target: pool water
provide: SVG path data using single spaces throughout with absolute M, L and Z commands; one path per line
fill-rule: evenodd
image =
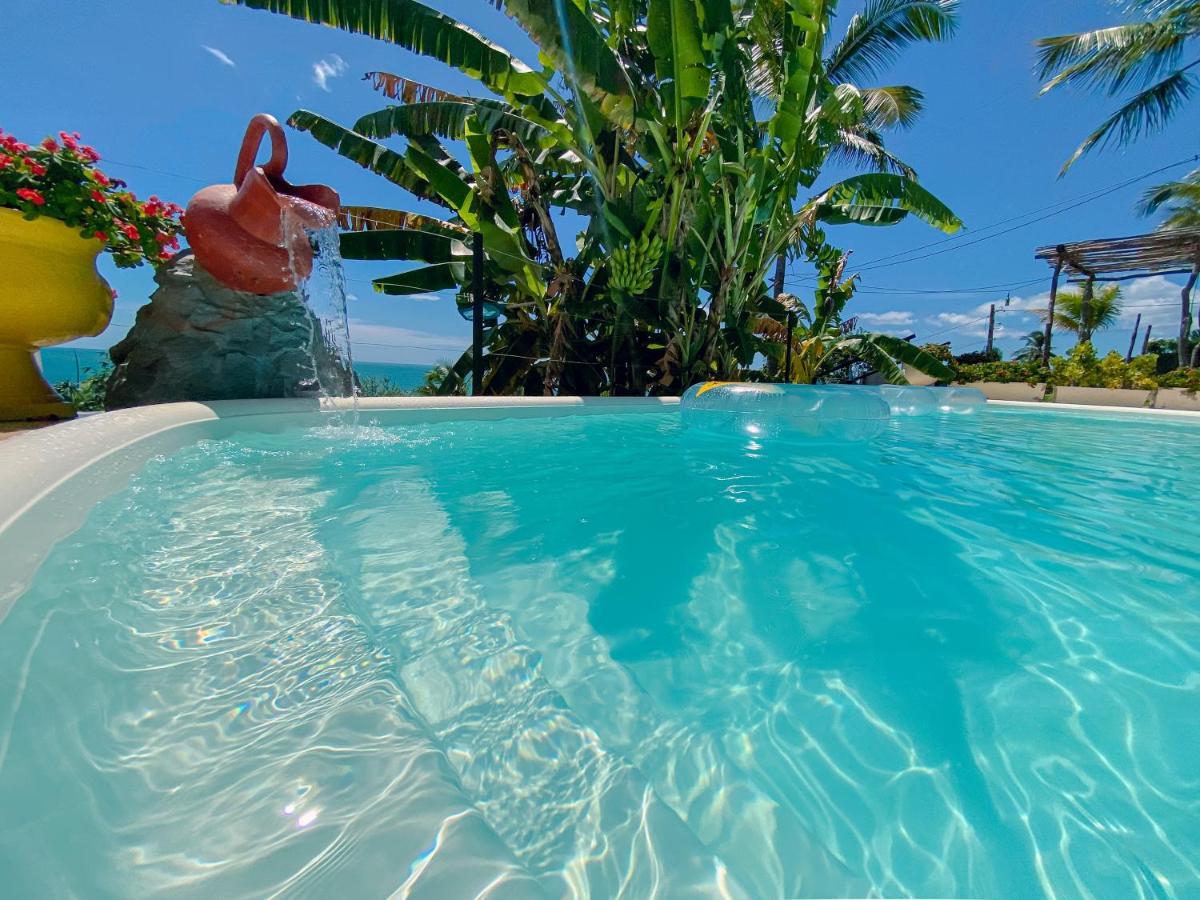
M 764 446 L 683 429 L 676 413 L 323 428 L 206 441 L 152 462 L 57 548 L 0 626 L 0 874 L 8 896 L 307 896 L 552 897 L 747 896 L 1200 897 L 1200 426 L 1180 420 L 990 409 L 978 414 L 894 420 L 883 437 L 861 444 Z

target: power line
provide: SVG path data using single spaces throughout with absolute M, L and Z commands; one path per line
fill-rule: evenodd
M 969 234 L 956 235 L 871 260 L 858 267 L 860 272 L 918 261 L 980 243 L 1029 226 L 1061 214 L 1116 192 L 1145 179 L 1185 164 L 1200 161 L 1200 155 L 1195 155 L 1139 175 L 1115 185 L 1086 194 L 1074 199 L 1062 201 L 984 226 L 971 234 L 977 234 L 1051 210 L 1046 214 L 998 232 L 923 255 L 905 259 L 897 259 L 925 249 L 959 241 Z

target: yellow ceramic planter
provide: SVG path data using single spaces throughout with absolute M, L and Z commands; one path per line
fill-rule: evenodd
M 96 258 L 104 247 L 100 241 L 81 238 L 77 231 L 59 221 L 44 217 L 27 222 L 16 210 L 0 209 L 0 421 L 73 417 L 76 411 L 56 394 L 41 375 L 32 356 L 35 350 L 104 331 L 111 319 L 114 301 L 109 287 L 96 271 Z

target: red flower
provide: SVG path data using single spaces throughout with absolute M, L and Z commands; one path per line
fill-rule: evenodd
M 101 158 L 99 153 L 92 146 L 83 146 L 79 151 L 81 156 L 90 162 L 96 162 Z
M 102 186 L 106 186 L 110 185 L 111 181 L 104 173 L 97 170 L 92 171 L 92 179 L 98 184 Z
M 53 152 L 58 149 L 58 144 L 51 138 L 47 137 L 40 145 L 48 151 Z
M 98 230 L 94 232 L 93 236 L 98 239 L 104 242 L 108 242 L 108 235 L 103 231 Z
M 165 250 L 161 250 L 157 256 L 158 260 L 163 261 L 169 260 L 172 255 L 169 251 Z
M 37 176 L 44 176 L 47 171 L 47 167 L 38 163 L 28 160 L 27 165 L 31 173 Z
M 11 165 L 13 161 L 11 157 L 0 155 L 0 169 L 4 169 Z
M 79 148 L 78 141 L 71 135 L 64 131 L 60 131 L 59 136 L 64 146 L 68 149 L 73 151 Z
M 136 226 L 129 224 L 121 226 L 121 229 L 126 236 L 131 240 L 140 240 L 140 233 Z
M 45 204 L 45 200 L 41 194 L 34 190 L 25 188 L 16 189 L 17 196 L 37 206 L 41 206 Z

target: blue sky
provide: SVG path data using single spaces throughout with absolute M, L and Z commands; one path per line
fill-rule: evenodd
M 836 244 L 853 249 L 852 268 L 863 268 L 863 285 L 851 308 L 865 324 L 924 339 L 952 340 L 957 352 L 982 348 L 987 304 L 1012 292 L 1012 306 L 998 318 L 998 344 L 1008 352 L 1037 321 L 1022 310 L 1043 305 L 1050 271 L 1032 258 L 1035 247 L 1047 243 L 1139 233 L 1153 226 L 1133 213 L 1134 202 L 1146 184 L 1188 171 L 1187 165 L 1001 235 L 1029 217 L 986 231 L 986 226 L 1094 193 L 1200 151 L 1182 119 L 1171 131 L 1130 148 L 1091 155 L 1059 180 L 1060 163 L 1115 104 L 1071 91 L 1038 99 L 1033 42 L 1038 37 L 1116 22 L 1116 5 L 1102 0 L 963 0 L 960 33 L 950 44 L 912 49 L 883 81 L 915 84 L 927 94 L 927 113 L 915 129 L 891 136 L 890 147 L 917 168 L 924 182 L 968 223 L 963 237 L 950 241 L 917 221 L 886 229 L 843 227 L 829 231 Z M 6 9 L 6 76 L 0 91 L 0 127 L 30 142 L 61 130 L 78 131 L 103 154 L 108 173 L 125 179 L 139 196 L 155 194 L 183 204 L 203 184 L 229 181 L 245 124 L 258 111 L 283 119 L 296 108 L 308 108 L 345 124 L 386 103 L 360 79 L 364 71 L 384 69 L 451 90 L 471 91 L 474 83 L 452 70 L 381 42 L 209 0 L 122 0 L 118 3 L 43 0 Z M 451 297 L 393 298 L 373 293 L 367 279 L 395 271 L 395 265 L 349 265 L 351 333 L 358 359 L 423 363 L 455 356 L 469 340 L 469 325 L 459 317 Z M 298 133 L 290 133 L 292 181 L 329 183 L 349 202 L 421 209 L 402 192 Z M 1125 350 L 1135 314 L 1155 323 L 1156 335 L 1171 334 L 1179 288 L 1157 277 L 1126 286 L 1127 318 L 1098 343 Z M 121 337 L 154 287 L 149 268 L 120 272 L 104 261 L 101 269 L 120 293 L 112 328 L 79 346 L 108 347 Z M 431 1 L 531 61 L 531 44 L 514 24 L 488 5 Z M 861 3 L 843 0 L 836 36 Z M 808 273 L 798 266 L 794 290 L 803 296 Z

